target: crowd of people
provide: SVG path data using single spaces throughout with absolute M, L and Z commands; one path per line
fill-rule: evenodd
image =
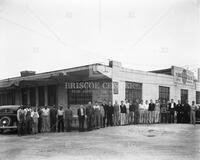
M 86 130 L 89 131 L 110 126 L 119 126 L 135 124 L 143 124 L 166 123 L 188 123 L 195 124 L 196 120 L 196 111 L 200 110 L 193 100 L 191 106 L 186 99 L 185 104 L 181 104 L 179 99 L 177 105 L 172 98 L 170 102 L 156 100 L 154 104 L 153 100 L 150 100 L 150 102 L 137 99 L 133 102 L 126 99 L 125 101 L 121 101 L 119 105 L 116 100 L 112 106 L 111 102 L 106 103 L 105 99 L 102 103 L 94 102 L 94 105 L 90 102 L 86 105 L 80 105 L 77 110 L 78 121 L 79 131 L 81 132 Z M 69 105 L 65 110 L 62 106 L 54 106 L 50 108 L 46 106 L 44 107 L 36 107 L 32 108 L 29 106 L 20 106 L 17 112 L 18 128 L 18 136 L 29 134 L 33 134 L 49 132 L 63 132 L 65 131 L 70 132 L 72 129 L 72 122 L 74 118 L 73 112 Z

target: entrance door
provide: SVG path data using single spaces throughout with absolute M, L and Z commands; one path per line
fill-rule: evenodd
M 181 90 L 181 102 L 182 104 L 186 102 L 187 99 L 188 101 L 188 90 L 182 89 Z

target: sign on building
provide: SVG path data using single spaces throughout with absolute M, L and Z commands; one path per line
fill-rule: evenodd
M 193 72 L 190 71 L 183 68 L 178 67 L 174 66 L 172 68 L 172 75 L 174 75 L 174 81 L 177 83 L 187 85 L 193 85 L 194 81 L 194 76 Z

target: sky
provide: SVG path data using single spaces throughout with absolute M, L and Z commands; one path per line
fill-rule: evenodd
M 133 69 L 146 71 L 167 68 L 173 65 L 183 67 L 191 70 L 196 73 L 196 68 L 200 67 L 200 56 L 199 52 L 200 48 L 199 44 L 200 40 L 199 22 L 200 18 L 199 4 L 200 0 L 33 0 L 0 0 L 0 79 L 19 76 L 21 71 L 26 70 L 32 70 L 38 73 L 96 63 L 108 64 L 109 59 L 122 62 L 122 66 Z

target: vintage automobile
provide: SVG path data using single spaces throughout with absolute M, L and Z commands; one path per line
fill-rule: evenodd
M 0 106 L 0 132 L 4 132 L 6 130 L 12 131 L 16 131 L 17 129 L 17 111 L 20 106 L 18 105 L 8 105 L 6 106 Z

